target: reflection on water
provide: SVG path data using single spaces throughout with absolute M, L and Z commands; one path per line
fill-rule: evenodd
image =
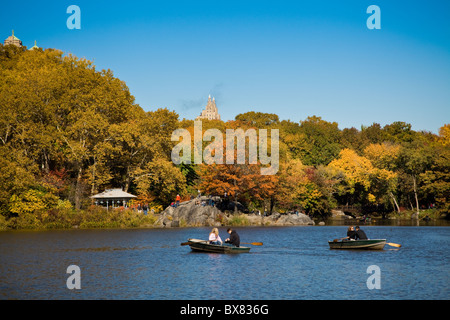
M 326 225 L 340 226 L 347 225 L 356 225 L 379 226 L 450 226 L 450 220 L 441 219 L 428 221 L 416 219 L 381 219 L 373 218 L 370 222 L 366 222 L 355 219 L 345 219 L 326 219 Z M 316 221 L 317 224 L 320 221 Z
M 450 299 L 450 279 L 447 271 L 450 260 L 450 227 L 438 227 L 363 226 L 369 238 L 385 238 L 390 242 L 403 244 L 400 249 L 387 246 L 382 251 L 330 250 L 327 241 L 345 236 L 347 226 L 311 226 L 305 227 L 237 228 L 243 242 L 263 242 L 264 246 L 253 246 L 249 254 L 212 254 L 191 252 L 188 246 L 179 246 L 189 238 L 207 238 L 210 228 L 113 230 L 75 230 L 34 232 L 0 232 L 0 299 L 248 299 L 252 300 L 281 299 Z M 70 290 L 66 288 L 67 268 L 71 264 L 79 265 L 81 272 L 81 290 Z M 368 290 L 366 283 L 368 277 L 367 268 L 371 265 L 378 265 L 381 271 L 381 290 Z M 221 235 L 226 236 L 226 228 L 219 228 Z
M 89 248 L 84 248 L 64 249 L 60 249 L 63 251 L 108 251 L 112 251 L 131 250 L 141 250 L 150 249 L 153 247 L 149 246 L 145 246 L 141 247 L 109 247 Z

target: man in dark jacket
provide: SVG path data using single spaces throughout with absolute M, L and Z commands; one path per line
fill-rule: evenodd
M 224 241 L 227 243 L 229 243 L 237 247 L 241 246 L 240 245 L 240 238 L 236 231 L 235 231 L 230 228 L 228 228 L 227 231 L 230 235 L 231 236 Z
M 367 240 L 368 238 L 363 230 L 361 230 L 359 226 L 356 226 L 355 230 L 356 232 L 356 239 L 359 240 Z

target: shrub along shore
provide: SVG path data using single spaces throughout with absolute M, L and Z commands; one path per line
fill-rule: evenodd
M 220 226 L 282 226 L 305 225 L 322 225 L 324 221 L 314 221 L 304 214 L 286 214 L 274 213 L 268 216 L 229 211 L 224 212 L 212 207 L 199 207 L 181 203 L 179 208 L 169 207 L 159 213 L 150 212 L 146 214 L 138 210 L 118 208 L 107 210 L 103 207 L 93 206 L 83 210 L 69 209 L 59 209 L 36 211 L 32 213 L 11 218 L 7 220 L 0 214 L 0 231 L 13 230 L 37 230 L 113 228 L 154 228 Z M 418 217 L 414 210 L 406 211 L 392 216 L 388 219 L 384 219 L 380 216 L 374 216 L 365 223 L 382 224 L 404 221 L 419 222 L 443 223 L 449 221 L 439 214 L 439 210 L 422 210 Z M 362 215 L 354 218 L 348 216 L 332 216 L 326 223 L 339 220 L 342 224 L 363 224 Z
M 152 213 L 145 215 L 141 212 L 128 209 L 119 210 L 121 209 L 107 210 L 101 207 L 93 206 L 85 210 L 69 209 L 58 209 L 35 211 L 29 214 L 24 214 L 17 217 L 13 217 L 7 220 L 0 215 L 0 230 L 46 230 L 50 229 L 95 228 L 124 228 L 147 227 L 151 227 L 156 220 L 156 216 Z
M 68 229 L 113 228 L 154 228 L 220 226 L 250 226 L 313 225 L 314 223 L 310 218 L 303 214 L 297 215 L 293 214 L 289 215 L 283 215 L 276 213 L 266 217 L 253 214 L 247 214 L 240 212 L 221 212 L 215 208 L 198 208 L 199 210 L 204 209 L 203 212 L 197 213 L 178 214 L 173 212 L 181 209 L 170 207 L 158 214 L 152 213 L 145 214 L 136 210 L 128 209 L 119 209 L 107 210 L 101 207 L 93 206 L 85 210 L 68 209 L 64 210 L 37 211 L 32 214 L 11 218 L 7 220 L 0 216 L 0 230 L 45 230 Z M 213 210 L 221 213 L 212 213 Z

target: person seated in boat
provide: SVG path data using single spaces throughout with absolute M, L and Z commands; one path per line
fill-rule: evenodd
M 225 243 L 228 243 L 237 247 L 241 246 L 240 245 L 240 238 L 238 234 L 235 230 L 233 230 L 230 228 L 228 228 L 226 232 L 230 234 L 230 237 L 225 240 Z
M 359 228 L 361 227 L 357 226 L 356 226 L 355 230 L 356 236 L 356 240 L 367 240 L 368 238 L 364 231 Z
M 347 237 L 346 237 L 342 240 L 356 240 L 356 234 L 355 230 L 353 226 L 349 226 L 348 229 L 347 233 Z
M 209 235 L 209 243 L 211 244 L 222 245 L 222 241 L 219 235 L 219 232 L 217 228 L 213 228 Z

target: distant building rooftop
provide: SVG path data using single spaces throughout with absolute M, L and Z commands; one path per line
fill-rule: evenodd
M 127 199 L 136 198 L 136 196 L 126 192 L 119 188 L 115 189 L 108 189 L 101 193 L 91 196 L 91 198 L 98 199 Z
M 36 41 L 35 39 L 34 46 L 29 49 L 30 50 L 39 49 L 39 48 L 36 43 Z
M 12 30 L 12 35 L 5 39 L 4 44 L 5 45 L 7 45 L 12 44 L 17 46 L 20 47 L 22 46 L 22 41 L 15 36 L 14 34 L 14 30 Z

